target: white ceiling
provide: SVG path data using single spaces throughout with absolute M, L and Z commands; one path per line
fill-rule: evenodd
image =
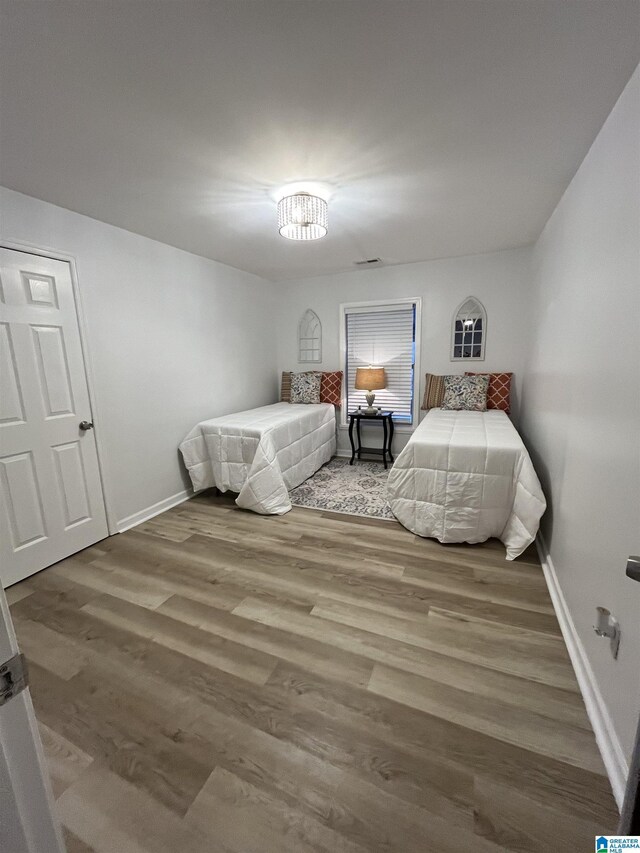
M 504 249 L 535 240 L 640 58 L 639 0 L 285 0 L 87 2 L 2 0 L 0 179 L 5 186 L 274 280 L 352 269 L 355 260 L 379 256 L 391 264 Z M 274 196 L 284 183 L 314 179 L 332 185 L 329 236 L 316 243 L 294 243 L 278 236 Z

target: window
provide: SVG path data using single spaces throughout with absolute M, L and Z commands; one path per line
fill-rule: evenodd
M 343 422 L 346 422 L 346 415 L 361 406 L 366 407 L 365 391 L 355 390 L 356 368 L 372 366 L 385 368 L 386 389 L 375 391 L 375 406 L 394 411 L 393 420 L 400 425 L 410 426 L 417 420 L 416 401 L 416 355 L 419 345 L 420 315 L 420 301 L 416 299 L 374 303 L 361 303 L 342 306 L 343 350 L 345 368 Z
M 459 307 L 454 315 L 452 327 L 452 341 L 451 360 L 484 360 L 484 356 L 486 332 L 486 312 L 481 303 L 473 297 L 468 297 Z
M 322 361 L 321 343 L 322 343 L 322 329 L 320 320 L 313 310 L 308 308 L 300 320 L 298 328 L 298 333 L 299 355 L 298 359 L 299 363 L 307 363 L 309 362 L 318 363 Z

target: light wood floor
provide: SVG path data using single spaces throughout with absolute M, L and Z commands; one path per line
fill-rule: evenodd
M 617 813 L 534 550 L 513 564 L 505 561 L 502 545 L 448 546 L 417 538 L 393 522 L 374 521 L 297 509 L 282 517 L 263 517 L 238 510 L 228 498 L 204 494 L 124 534 L 110 538 L 8 590 L 19 640 L 30 662 L 32 692 L 70 853 L 362 853 L 369 851 L 412 853 L 591 850 L 594 835 L 615 831 Z

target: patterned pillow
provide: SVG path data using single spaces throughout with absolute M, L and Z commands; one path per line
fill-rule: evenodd
M 290 402 L 293 404 L 316 404 L 320 402 L 321 373 L 315 373 L 308 372 L 304 373 L 293 373 L 291 376 L 291 393 Z
M 508 414 L 510 411 L 510 390 L 513 373 L 500 373 L 478 374 L 467 372 L 465 376 L 480 375 L 485 375 L 489 377 L 489 385 L 487 399 L 487 409 L 491 410 L 495 409 L 504 411 Z
M 445 391 L 441 409 L 448 410 L 459 410 L 486 411 L 487 405 L 487 394 L 489 382 L 489 377 L 485 375 L 475 375 L 471 376 L 444 376 Z
M 337 407 L 341 407 L 341 396 L 343 371 L 335 371 L 333 372 L 322 372 L 321 377 L 320 398 L 320 402 L 332 404 Z
M 291 372 L 282 372 L 281 383 L 281 389 L 280 402 L 290 402 L 291 392 Z
M 425 376 L 425 389 L 424 396 L 421 408 L 425 410 L 441 406 L 444 395 L 444 384 L 445 376 L 434 375 L 427 373 Z

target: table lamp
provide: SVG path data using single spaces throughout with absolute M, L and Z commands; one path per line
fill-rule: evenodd
M 374 414 L 377 410 L 373 405 L 375 398 L 374 391 L 386 388 L 386 378 L 384 368 L 375 368 L 370 366 L 367 368 L 356 368 L 355 387 L 356 390 L 363 390 L 367 392 L 365 396 L 369 407 L 363 411 L 368 414 Z

